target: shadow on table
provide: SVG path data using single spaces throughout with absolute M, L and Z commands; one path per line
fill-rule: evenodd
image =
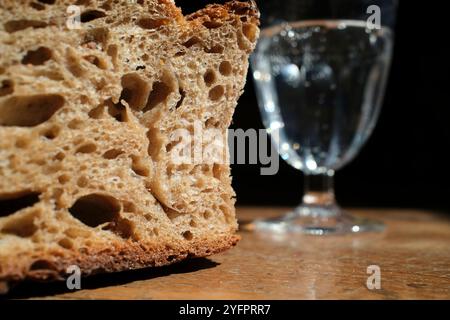
M 120 272 L 116 273 L 95 275 L 82 279 L 82 289 L 93 289 L 105 287 L 121 285 L 137 281 L 147 280 L 155 278 L 168 276 L 172 274 L 190 273 L 205 269 L 213 268 L 220 264 L 206 258 L 198 258 L 168 266 Z M 36 298 L 66 293 L 73 292 L 67 288 L 65 281 L 45 283 L 25 281 L 11 288 L 8 294 L 3 296 L 0 295 L 0 300 L 11 299 L 15 299 Z

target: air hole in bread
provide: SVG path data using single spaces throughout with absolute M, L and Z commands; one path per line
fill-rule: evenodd
M 48 233 L 53 234 L 57 234 L 59 232 L 59 228 L 57 226 L 53 225 L 48 226 L 45 222 L 41 223 L 40 226 L 41 228 L 46 230 Z
M 168 164 L 166 168 L 166 174 L 168 177 L 172 176 L 174 172 L 176 169 L 173 165 L 169 164 Z M 167 151 L 167 147 L 166 145 L 166 149 Z
M 207 164 L 205 164 L 201 165 L 201 167 L 202 173 L 207 174 L 209 174 L 210 173 L 212 168 L 211 166 Z
M 59 152 L 52 158 L 55 160 L 60 161 L 64 160 L 66 156 L 64 152 Z
M 97 79 L 93 79 L 92 83 L 93 82 L 97 91 L 101 91 L 108 83 L 108 81 L 105 77 L 101 77 Z
M 8 95 L 13 93 L 14 91 L 14 84 L 12 80 L 6 79 L 1 82 L 0 89 L 0 97 Z
M 148 214 L 144 214 L 144 218 L 148 221 L 153 222 L 157 220 L 152 216 L 153 215 L 146 213 Z M 125 209 L 124 210 L 125 212 Z
M 124 151 L 119 149 L 110 149 L 103 154 L 103 158 L 110 160 L 115 159 L 119 156 L 124 153 Z
M 117 45 L 109 45 L 107 49 L 107 55 L 111 57 L 111 60 L 114 66 L 116 66 L 117 65 L 118 49 Z
M 227 76 L 229 76 L 232 72 L 232 66 L 230 62 L 228 61 L 222 61 L 219 66 L 219 71 L 222 75 Z
M 109 100 L 105 101 L 105 105 L 107 106 L 108 114 L 112 117 L 119 122 L 126 122 L 128 121 L 128 117 L 126 107 L 121 104 L 122 103 L 114 104 L 111 99 L 107 99 Z
M 58 178 L 58 182 L 61 184 L 64 184 L 70 181 L 70 176 L 66 174 L 62 174 L 64 175 L 60 175 Z
M 107 45 L 109 38 L 109 31 L 107 28 L 103 27 L 96 27 L 98 28 L 88 29 L 81 43 L 82 46 L 91 49 L 98 49 L 103 50 Z M 114 46 L 116 45 L 112 45 L 110 46 Z M 108 54 L 108 49 L 107 52 Z
M 165 83 L 161 81 L 158 81 L 153 84 L 153 86 L 152 90 L 148 98 L 147 104 L 143 110 L 145 112 L 151 110 L 159 104 L 165 102 L 168 97 L 173 91 L 173 87 L 172 87 Z
M 94 65 L 98 68 L 103 70 L 107 69 L 107 65 L 105 61 L 101 58 L 98 57 L 94 55 L 87 55 L 82 58 Z
M 42 137 L 43 135 L 46 139 L 51 140 L 55 139 L 57 136 L 57 132 L 52 130 L 53 129 L 49 129 L 42 133 Z
M 39 3 L 32 2 L 31 4 L 30 2 L 30 7 L 31 7 L 36 10 L 40 11 L 45 10 L 45 6 Z
M 150 175 L 150 171 L 148 167 L 142 160 L 140 157 L 133 155 L 131 156 L 132 162 L 132 166 L 131 168 L 137 175 L 146 177 Z
M 78 178 L 77 182 L 77 186 L 81 188 L 83 188 L 87 186 L 89 182 L 89 180 L 86 176 L 82 176 Z
M 15 143 L 15 146 L 20 149 L 26 148 L 30 143 L 30 139 L 26 137 L 21 137 L 17 139 Z
M 218 164 L 214 164 L 213 167 L 213 174 L 214 178 L 219 179 L 217 180 L 221 180 L 223 170 L 222 165 Z
M 41 135 L 46 138 L 46 139 L 51 140 L 55 139 L 59 134 L 60 132 L 60 128 L 57 126 L 53 126 L 51 127 L 46 129 L 41 132 Z
M 80 103 L 85 104 L 91 103 L 90 102 L 90 101 L 89 97 L 83 94 L 82 93 L 79 97 L 79 99 Z
M 29 271 L 48 270 L 54 270 L 54 267 L 50 261 L 45 260 L 41 259 L 43 260 L 37 260 L 34 262 L 32 264 L 29 268 Z
M 127 122 L 128 118 L 127 119 L 126 109 L 123 105 L 117 104 L 113 105 L 108 106 L 108 112 L 113 118 L 119 122 Z
M 176 147 L 182 140 L 182 137 L 180 137 L 176 140 L 172 141 L 171 142 L 167 144 L 165 148 L 167 153 L 171 152 L 175 146 Z M 172 171 L 174 169 L 170 167 L 168 167 L 167 170 L 168 173 Z
M 56 0 L 37 0 L 38 2 L 46 4 L 51 5 L 55 4 Z
M 150 93 L 151 87 L 149 83 L 143 79 L 142 79 L 140 75 L 136 73 L 131 73 L 123 76 L 121 80 L 121 84 L 123 88 L 120 99 L 125 100 L 132 109 L 140 111 L 145 107 Z
M 217 101 L 221 99 L 224 94 L 225 91 L 223 86 L 221 85 L 217 85 L 209 91 L 209 99 L 213 101 Z
M 123 211 L 125 212 L 132 213 L 136 213 L 137 211 L 137 209 L 135 205 L 134 204 L 134 203 L 128 201 L 124 201 L 123 204 Z
M 106 13 L 102 11 L 98 10 L 89 10 L 82 13 L 81 13 L 80 17 L 80 21 L 83 23 L 89 22 L 97 19 L 102 18 L 106 16 Z
M 181 88 L 179 90 L 180 98 L 177 103 L 175 107 L 175 109 L 178 109 L 183 103 L 186 96 L 186 92 Z
M 186 231 L 182 233 L 182 235 L 187 241 L 188 239 L 188 241 L 193 239 L 193 235 L 191 231 Z
M 211 218 L 212 216 L 212 215 L 211 211 L 207 210 L 202 213 L 204 214 L 202 214 L 204 219 L 207 220 Z
M 26 238 L 30 237 L 35 234 L 38 229 L 35 223 L 35 221 L 39 214 L 39 211 L 32 211 L 24 215 L 20 215 L 16 217 L 12 217 L 0 230 L 4 234 L 15 235 L 19 237 Z
M 208 129 L 213 128 L 219 128 L 220 126 L 220 121 L 212 117 L 208 119 L 207 119 L 205 123 L 205 127 Z
M 203 78 L 205 83 L 208 87 L 215 83 L 216 79 L 216 74 L 214 70 L 210 69 L 206 71 Z
M 31 207 L 39 201 L 40 193 L 28 191 L 24 191 L 22 192 L 18 192 L 10 194 L 0 194 L 0 217 L 8 216 L 16 212 L 26 208 Z
M 74 245 L 72 240 L 68 238 L 63 238 L 58 241 L 58 245 L 65 249 L 72 249 Z
M 159 203 L 161 206 L 161 207 L 166 214 L 168 218 L 172 221 L 173 221 L 178 217 L 182 216 L 184 214 L 176 210 L 173 210 L 176 209 L 180 209 L 176 207 L 180 207 L 181 206 L 177 205 L 172 206 L 175 208 L 173 209 L 171 208 L 168 207 L 163 204 L 164 203 L 159 202 Z
M 7 126 L 15 126 L 30 127 L 38 125 L 50 119 L 56 111 L 63 107 L 65 100 L 61 95 L 53 94 L 39 94 L 41 95 L 19 96 L 14 96 L 4 101 L 0 106 L 0 125 Z
M 86 6 L 90 5 L 91 4 L 91 0 L 77 0 L 75 3 L 75 5 Z
M 209 20 L 211 21 L 206 21 L 203 23 L 203 27 L 204 26 L 209 29 L 213 29 L 221 27 L 223 24 L 223 23 L 219 21 Z
M 4 26 L 5 30 L 9 33 L 11 33 L 23 30 L 27 28 L 45 28 L 48 24 L 42 21 L 32 20 L 22 19 L 20 20 L 12 20 L 5 23 Z
M 199 37 L 195 36 L 192 37 L 184 43 L 182 44 L 187 48 L 189 48 L 197 44 L 202 45 L 203 42 L 202 41 Z
M 135 23 L 141 28 L 150 30 L 159 28 L 169 23 L 170 20 L 166 18 L 152 19 L 154 18 L 144 17 L 146 18 L 141 18 Z
M 31 50 L 26 53 L 21 62 L 23 64 L 41 65 L 52 58 L 52 50 L 46 47 L 41 46 L 35 50 Z
M 176 168 L 177 171 L 189 171 L 189 172 L 195 168 L 193 165 L 189 164 L 186 164 L 185 163 L 178 165 Z
M 237 41 L 239 49 L 240 49 L 248 53 L 252 52 L 252 44 L 256 41 L 258 33 L 257 28 L 254 24 L 247 23 L 243 25 L 241 30 L 237 32 Z
M 245 37 L 251 42 L 253 43 L 256 41 L 258 33 L 258 29 L 257 28 L 254 24 L 250 23 L 244 23 L 242 27 L 242 32 Z
M 236 2 L 230 2 L 229 5 L 229 10 L 238 15 L 243 16 L 252 16 L 256 14 L 256 10 L 257 10 L 254 3 L 248 2 L 249 3 L 243 5 L 243 3 L 238 1 L 234 1 Z
M 83 121 L 79 119 L 71 119 L 73 120 L 69 121 L 68 125 L 67 125 L 69 129 L 75 130 L 79 129 L 83 127 Z
M 83 144 L 83 145 L 77 148 L 76 153 L 82 153 L 86 154 L 95 152 L 97 150 L 97 146 L 93 143 L 86 143 L 88 144 Z
M 102 9 L 106 11 L 108 11 L 112 10 L 112 5 L 110 3 L 106 2 L 104 3 L 99 7 Z
M 196 178 L 198 179 L 191 185 L 196 188 L 201 189 L 205 187 L 205 183 L 204 179 L 200 178 Z
M 134 225 L 130 220 L 118 217 L 115 220 L 109 223 L 101 229 L 104 230 L 108 230 L 112 232 L 125 239 L 133 238 L 133 240 L 139 240 L 135 238 Z
M 89 111 L 88 115 L 89 117 L 94 119 L 98 119 L 102 118 L 102 117 L 104 113 L 104 106 L 103 104 L 96 107 Z
M 179 256 L 175 255 L 170 255 L 167 257 L 167 261 L 170 262 L 172 262 L 174 260 Z
M 45 159 L 41 157 L 36 157 L 38 158 L 34 158 L 28 162 L 30 163 L 35 164 L 39 166 L 43 166 L 46 165 L 46 159 Z
M 220 45 L 215 45 L 210 48 L 205 48 L 205 52 L 210 53 L 222 54 L 224 51 L 224 47 Z
M 74 217 L 86 225 L 92 227 L 96 227 L 100 225 L 114 221 L 117 217 L 121 208 L 119 201 L 115 198 L 111 196 L 102 194 L 92 194 L 81 197 L 77 200 L 69 210 L 73 217 Z

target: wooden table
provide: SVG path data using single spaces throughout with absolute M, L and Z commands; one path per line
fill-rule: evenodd
M 350 210 L 356 214 L 383 220 L 387 226 L 387 231 L 380 234 L 317 237 L 311 236 L 275 236 L 242 231 L 242 240 L 234 249 L 207 259 L 200 259 L 169 267 L 143 270 L 112 275 L 99 275 L 83 281 L 81 291 L 69 292 L 61 284 L 22 288 L 17 296 L 66 299 L 417 299 L 450 299 L 450 221 L 448 217 L 430 212 L 411 210 Z M 240 208 L 238 212 L 239 218 L 245 220 L 282 214 L 286 209 Z M 379 265 L 381 273 L 381 289 L 368 290 L 367 285 L 367 268 L 371 265 Z

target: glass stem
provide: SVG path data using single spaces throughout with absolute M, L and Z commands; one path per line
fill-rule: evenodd
M 314 206 L 327 207 L 336 206 L 335 196 L 334 191 L 334 171 L 329 169 L 326 173 L 313 175 L 311 174 L 305 174 L 304 181 L 304 186 L 303 205 L 308 206 Z

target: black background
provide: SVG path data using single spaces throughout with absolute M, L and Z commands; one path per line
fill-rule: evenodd
M 447 10 L 436 5 L 445 3 L 440 1 L 421 2 L 400 0 L 396 30 L 395 50 L 389 82 L 382 112 L 377 126 L 371 138 L 354 161 L 336 175 L 336 192 L 338 200 L 343 206 L 428 208 L 450 213 L 450 158 L 448 150 L 450 146 L 450 111 L 449 106 L 450 80 L 450 59 Z M 299 203 L 302 192 L 302 174 L 280 160 L 280 170 L 276 176 L 261 176 L 258 165 L 233 165 L 233 184 L 237 194 L 238 204 L 245 205 L 295 205 Z M 256 102 L 252 80 L 249 76 L 245 92 L 241 98 L 235 114 L 233 128 L 262 128 Z M 178 0 L 177 4 L 182 7 L 183 13 L 189 13 L 210 2 L 224 2 L 222 1 L 196 1 Z

